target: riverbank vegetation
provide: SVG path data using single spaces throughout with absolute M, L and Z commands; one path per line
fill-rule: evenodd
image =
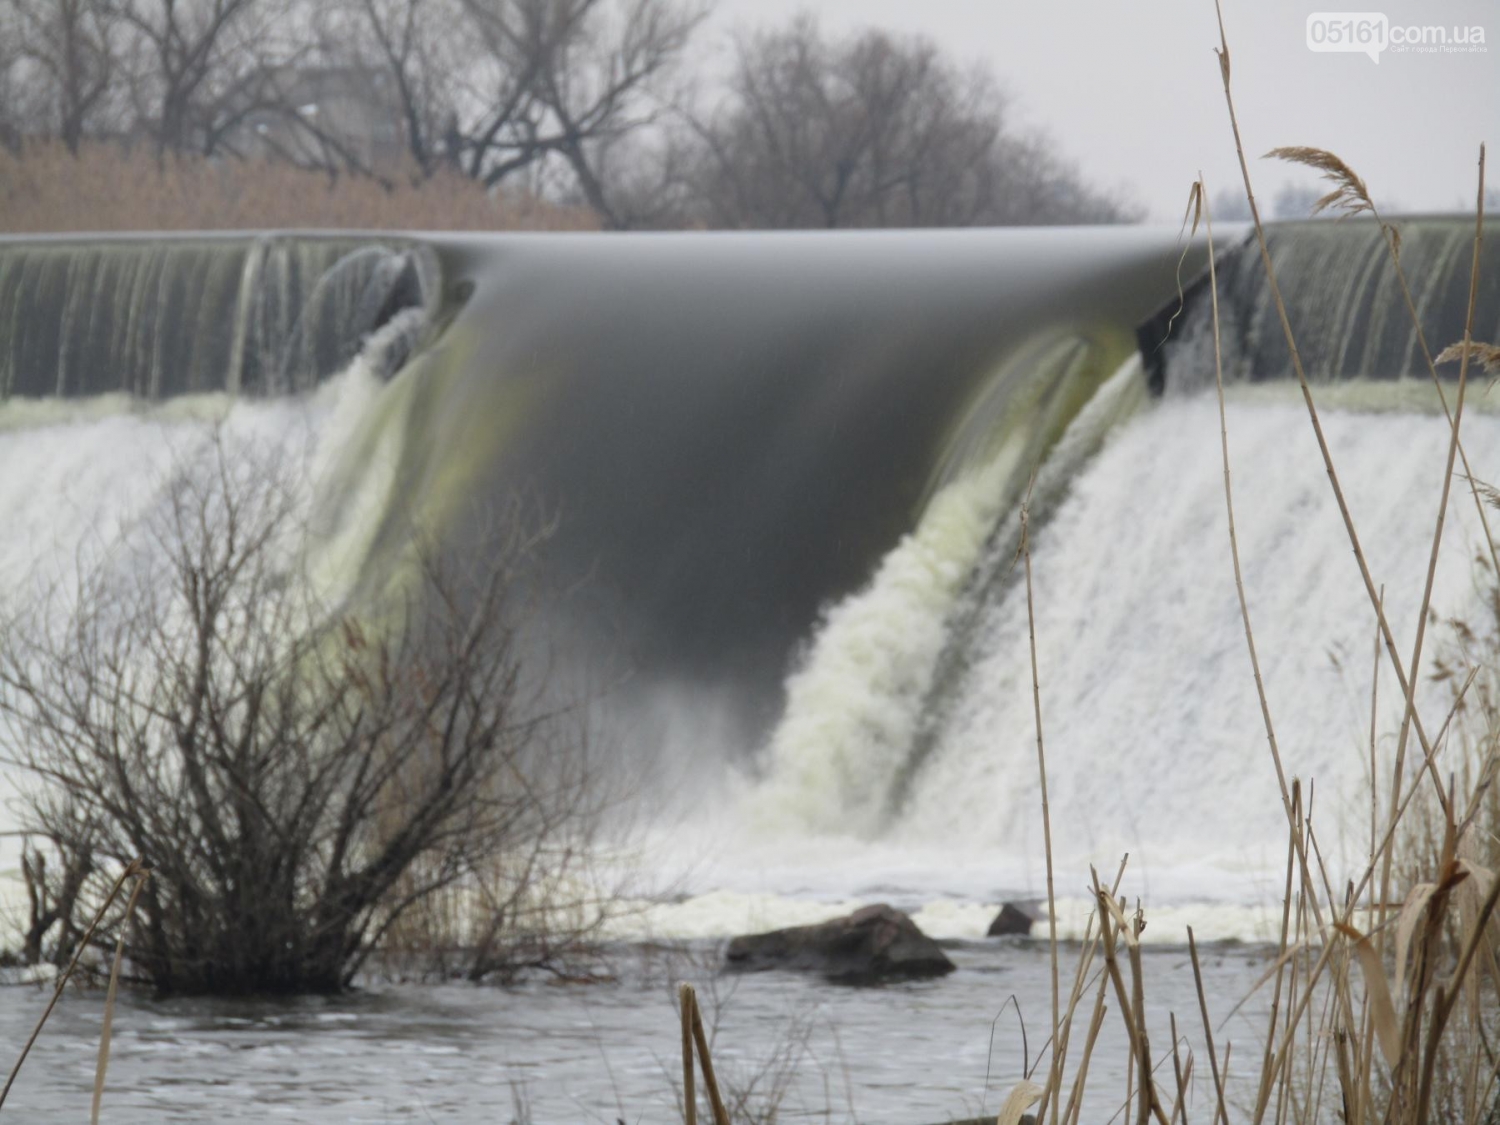
M 1325 862 L 1326 844 L 1313 815 L 1313 797 L 1284 755 L 1261 675 L 1257 639 L 1239 561 L 1231 470 L 1231 426 L 1218 376 L 1228 537 L 1252 675 L 1259 693 L 1269 767 L 1276 772 L 1287 820 L 1288 844 L 1278 954 L 1259 986 L 1270 996 L 1263 1034 L 1247 1053 L 1222 1040 L 1223 999 L 1206 995 L 1192 929 L 1186 933 L 1200 1010 L 1172 1014 L 1170 1043 L 1150 1041 L 1140 943 L 1147 915 L 1119 894 L 1120 874 L 1092 874 L 1098 912 L 1073 969 L 1062 975 L 1054 933 L 1049 1047 L 1000 1113 L 1005 1122 L 1034 1107 L 1037 1121 L 1077 1122 L 1089 1082 L 1089 1061 L 1105 1019 L 1120 1021 L 1128 1038 L 1131 1063 L 1125 1089 L 1114 1092 L 1123 1113 L 1136 1122 L 1214 1121 L 1485 1122 L 1494 1120 L 1500 1064 L 1493 1041 L 1500 1024 L 1500 935 L 1494 784 L 1500 763 L 1500 716 L 1493 705 L 1493 680 L 1500 656 L 1490 624 L 1449 623 L 1456 639 L 1431 674 L 1454 685 L 1447 714 L 1421 716 L 1417 704 L 1434 578 L 1450 504 L 1473 501 L 1487 541 L 1473 564 L 1493 613 L 1500 577 L 1487 511 L 1495 494 L 1470 474 L 1461 431 L 1466 395 L 1490 346 L 1472 337 L 1484 225 L 1485 157 L 1481 147 L 1468 320 L 1464 339 L 1434 356 L 1400 271 L 1400 229 L 1384 222 L 1364 181 L 1336 155 L 1312 148 L 1279 148 L 1270 155 L 1316 169 L 1333 185 L 1316 209 L 1373 216 L 1381 224 L 1437 397 L 1450 423 L 1451 437 L 1434 529 L 1428 513 L 1411 513 L 1412 534 L 1429 534 L 1433 547 L 1411 650 L 1398 649 L 1381 589 L 1370 570 L 1296 345 L 1297 327 L 1287 317 L 1260 219 L 1233 101 L 1231 53 L 1225 37 L 1218 50 L 1222 81 L 1244 179 L 1244 191 L 1291 361 L 1369 602 L 1374 643 L 1370 743 L 1370 819 L 1366 863 L 1346 879 Z M 1404 713 L 1388 760 L 1382 760 L 1373 694 L 1384 669 L 1400 686 Z M 1216 367 L 1220 365 L 1218 308 L 1207 189 L 1201 180 L 1192 185 L 1187 222 L 1208 229 Z M 1035 687 L 1037 743 L 1046 824 L 1046 770 L 1041 687 Z M 1179 1018 L 1199 1020 L 1207 1057 L 1195 1057 L 1179 1029 Z M 1436 369 L 1444 360 L 1458 364 L 1457 384 L 1445 388 Z M 1236 1084 L 1230 1082 L 1231 1065 L 1249 1078 Z M 1039 683 L 1033 630 L 1033 684 Z
M 31 628 L 0 666 L 5 710 L 37 775 L 58 783 L 33 802 L 37 826 L 61 856 L 42 903 L 103 904 L 156 831 L 170 848 L 143 886 L 134 924 L 115 913 L 105 931 L 125 934 L 127 961 L 160 987 L 225 989 L 224 977 L 205 977 L 206 950 L 228 949 L 231 964 L 306 973 L 296 987 L 342 987 L 383 939 L 401 933 L 416 906 L 476 875 L 483 856 L 518 854 L 551 839 L 531 808 L 537 793 L 560 794 L 561 824 L 597 810 L 584 775 L 537 773 L 528 725 L 513 708 L 522 679 L 505 613 L 516 554 L 470 598 L 451 597 L 441 570 L 423 570 L 423 589 L 438 612 L 413 632 L 373 631 L 350 618 L 311 611 L 260 549 L 279 543 L 281 502 L 220 467 L 221 485 L 184 483 L 156 534 L 166 586 L 139 585 L 138 572 L 98 571 L 59 630 Z M 1223 1038 L 1226 998 L 1208 994 L 1192 930 L 1183 935 L 1198 1008 L 1171 1015 L 1171 1040 L 1152 1040 L 1147 1014 L 1154 1001 L 1140 947 L 1148 915 L 1119 894 L 1124 870 L 1091 873 L 1097 912 L 1082 942 L 1066 947 L 1050 935 L 1052 996 L 1045 1040 L 997 1118 L 1075 1124 L 1101 1095 L 1090 1065 L 1107 1020 L 1124 1033 L 1131 1062 L 1124 1088 L 1105 1093 L 1137 1125 L 1228 1121 L 1485 1122 L 1495 1121 L 1500 1023 L 1500 893 L 1496 774 L 1500 758 L 1500 546 L 1488 531 L 1497 496 L 1470 473 L 1461 424 L 1486 342 L 1471 339 L 1486 188 L 1481 149 L 1469 331 L 1461 341 L 1419 341 L 1452 432 L 1437 510 L 1411 513 L 1411 534 L 1432 538 L 1431 563 L 1409 647 L 1399 645 L 1378 578 L 1369 567 L 1296 345 L 1297 332 L 1276 292 L 1274 262 L 1259 239 L 1293 367 L 1345 526 L 1357 582 L 1368 593 L 1374 693 L 1382 679 L 1399 683 L 1403 713 L 1396 732 L 1370 730 L 1370 822 L 1363 862 L 1347 876 L 1331 868 L 1311 786 L 1298 777 L 1260 679 L 1260 653 L 1279 639 L 1256 635 L 1236 543 L 1231 420 L 1219 380 L 1227 542 L 1251 676 L 1258 689 L 1268 770 L 1276 772 L 1286 819 L 1286 861 L 1277 947 L 1258 990 L 1267 1003 L 1260 1038 L 1237 1047 Z M 1455 503 L 1473 503 L 1488 540 L 1474 564 L 1494 620 L 1449 623 L 1432 639 L 1432 586 L 1448 514 Z M 718 1090 L 696 996 L 681 995 L 684 1119 L 746 1120 Z M 1321 149 L 1282 149 L 1279 156 L 1315 168 L 1334 182 L 1323 207 L 1375 215 L 1400 276 L 1400 229 L 1383 223 L 1370 190 L 1349 165 Z M 1045 660 L 1032 633 L 1033 704 L 1046 824 Z M 1229 44 L 1222 39 L 1219 61 L 1253 223 L 1261 226 L 1235 112 Z M 1190 192 L 1189 223 L 1212 239 L 1211 191 L 1199 180 Z M 1452 686 L 1445 713 L 1421 714 L 1417 697 L 1424 676 Z M 285 970 L 285 943 L 315 956 L 312 970 Z M 285 840 L 299 845 L 285 866 L 267 862 L 266 848 Z M 1178 1021 L 1194 1021 L 1204 1052 L 1195 1055 Z M 44 926 L 40 946 L 82 928 Z M 1457 363 L 1457 382 L 1439 380 L 1441 355 Z M 65 962 L 82 942 L 76 935 L 49 955 Z M 1022 556 L 1030 605 L 1030 541 L 1023 535 Z M 236 921 L 232 937 L 208 916 L 223 912 Z M 1217 277 L 1210 268 L 1217 356 Z M 142 657 L 164 673 L 140 680 Z
M 176 468 L 157 507 L 120 541 L 82 550 L 76 573 L 62 575 L 6 621 L 0 653 L 0 716 L 11 761 L 22 770 L 21 829 L 29 835 L 24 958 L 63 967 L 75 961 L 94 917 L 121 937 L 126 977 L 161 994 L 207 995 L 333 993 L 347 988 L 375 954 L 402 958 L 402 972 L 504 978 L 530 968 L 559 970 L 601 924 L 609 906 L 588 866 L 607 796 L 586 741 L 522 666 L 528 568 L 546 527 L 518 509 L 504 514 L 504 533 L 482 564 L 462 565 L 418 545 L 394 594 L 332 597 L 310 571 L 308 508 L 285 457 L 219 435 Z M 133 919 L 108 902 L 123 873 L 138 859 L 148 867 Z M 105 970 L 107 945 L 87 950 L 82 967 Z
M 697 65 L 716 45 L 706 6 L 690 0 L 217 0 L 188 4 L 160 0 L 0 0 L 0 145 L 11 157 L 0 169 L 0 230 L 179 229 L 186 225 L 152 196 L 184 202 L 197 227 L 307 225 L 474 229 L 543 226 L 641 228 L 919 226 L 1118 222 L 1138 217 L 1133 204 L 1094 186 L 1038 133 L 1019 129 L 993 75 L 968 70 L 923 39 L 870 30 L 845 37 L 828 35 L 810 17 L 734 39 L 734 65 L 722 79 Z M 101 143 L 119 153 L 107 183 L 121 198 L 77 194 L 101 172 Z M 19 208 L 5 182 L 41 184 L 38 202 Z M 268 164 L 320 173 L 329 186 L 278 174 Z

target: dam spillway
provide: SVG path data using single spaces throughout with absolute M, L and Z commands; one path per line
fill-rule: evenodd
M 1061 729 L 1094 716 L 1131 735 L 1106 753 L 1104 728 L 1077 727 L 1058 782 L 1076 829 L 1097 806 L 1117 828 L 1089 837 L 1102 848 L 1128 844 L 1141 797 L 1100 764 L 1146 752 L 1202 754 L 1208 777 L 1263 780 L 1252 713 L 1221 746 L 1200 725 L 1244 706 L 1243 654 L 1225 600 L 1210 416 L 1197 398 L 1208 374 L 1201 242 L 1185 256 L 1176 230 L 1098 229 L 771 235 L 264 236 L 0 241 L 0 355 L 5 358 L 12 527 L 41 527 L 69 481 L 96 480 L 94 512 L 135 510 L 163 471 L 157 429 L 209 424 L 172 404 L 209 399 L 271 442 L 292 422 L 322 436 L 347 586 L 378 588 L 415 534 L 432 535 L 458 557 L 483 557 L 506 497 L 525 495 L 556 525 L 544 551 L 548 667 L 602 690 L 601 713 L 623 755 L 674 758 L 700 775 L 751 772 L 745 831 L 799 840 L 845 834 L 912 853 L 998 849 L 1010 882 L 1025 882 L 1036 853 L 1023 773 L 1030 712 L 1014 694 L 1018 604 L 1009 578 L 1018 501 L 1035 474 L 1039 557 L 1062 586 Z M 1385 448 L 1425 449 L 1442 439 L 1429 408 L 1379 423 L 1357 421 L 1385 393 L 1426 394 L 1413 332 L 1370 223 L 1273 226 L 1271 244 L 1313 376 L 1356 408 L 1332 429 L 1367 475 L 1392 465 Z M 1228 376 L 1245 391 L 1288 374 L 1255 249 L 1241 229 L 1219 236 Z M 1433 350 L 1445 345 L 1467 289 L 1468 220 L 1433 217 L 1409 223 L 1404 259 Z M 1280 452 L 1302 427 L 1295 409 L 1247 398 L 1245 489 L 1282 482 L 1265 514 L 1320 512 L 1317 473 L 1306 488 L 1282 474 Z M 1286 609 L 1293 651 L 1328 642 L 1334 611 L 1352 621 L 1337 537 L 1312 542 L 1290 589 L 1331 607 L 1321 624 Z M 1406 483 L 1361 502 L 1392 539 L 1387 570 L 1402 575 L 1413 565 L 1397 515 L 1434 486 L 1412 461 Z M 1147 651 L 1133 659 L 1131 622 L 1203 596 L 1209 634 L 1146 630 Z M 1280 592 L 1302 522 L 1267 525 L 1258 581 Z M 1216 826 L 1180 812 L 1170 854 L 1192 857 Z M 1478 323 L 1500 329 L 1494 250 L 1485 250 Z M 1325 746 L 1343 729 L 1313 692 L 1296 706 Z M 54 547 L 10 551 L 10 574 L 71 550 L 61 533 Z M 955 831 L 951 817 L 977 825 L 997 792 L 1005 794 L 1004 828 Z M 1335 759 L 1312 758 L 1308 767 L 1341 778 Z M 1462 593 L 1462 570 L 1447 574 L 1448 597 Z

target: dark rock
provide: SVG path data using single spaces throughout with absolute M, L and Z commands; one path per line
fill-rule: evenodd
M 935 941 L 923 934 L 907 915 L 883 904 L 865 907 L 852 914 L 819 924 L 733 938 L 726 953 L 727 967 L 748 971 L 783 969 L 818 972 L 835 981 L 854 984 L 874 983 L 887 980 L 941 976 L 956 968 Z
M 1012 903 L 1004 903 L 999 913 L 992 922 L 987 932 L 989 937 L 1014 935 L 1025 936 L 1030 934 L 1034 920 L 1029 913 Z

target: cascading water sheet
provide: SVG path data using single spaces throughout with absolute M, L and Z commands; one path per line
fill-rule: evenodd
M 1193 902 L 1247 906 L 1275 901 L 1284 874 L 1286 829 L 1245 646 L 1227 540 L 1217 405 L 1209 394 L 1160 402 L 1117 428 L 1033 537 L 1036 625 L 1054 843 L 1059 874 L 1069 889 L 1083 885 L 1091 863 L 1110 870 L 1129 852 L 1137 890 L 1168 906 Z M 836 858 L 838 878 L 810 872 L 803 885 L 866 885 L 921 903 L 946 894 L 971 901 L 1039 892 L 1043 853 L 1024 588 L 1013 579 L 966 612 L 976 615 L 921 763 L 912 770 L 889 748 L 833 766 L 837 744 L 801 735 L 821 718 L 798 711 L 795 704 L 881 713 L 902 706 L 901 731 L 919 730 L 932 696 L 883 697 L 879 680 L 845 685 L 863 698 L 799 695 L 772 743 L 768 775 L 747 800 L 745 854 L 757 857 L 721 879 L 748 890 L 756 865 L 796 884 L 794 853 Z M 1295 386 L 1230 395 L 1229 424 L 1240 553 L 1273 717 L 1288 772 L 1312 788 L 1320 842 L 1337 878 L 1354 871 L 1369 845 L 1369 708 L 1374 618 Z M 1411 389 L 1365 383 L 1322 417 L 1364 546 L 1401 645 L 1409 645 L 1425 575 L 1450 428 L 1440 413 L 1380 410 L 1386 397 L 1409 405 Z M 1429 630 L 1427 673 L 1454 616 L 1483 624 L 1476 559 L 1483 537 L 1470 493 L 1453 490 L 1433 605 L 1440 624 Z M 1468 449 L 1479 477 L 1500 478 L 1500 416 L 1475 411 L 1464 422 Z M 1378 757 L 1386 765 L 1400 720 L 1400 693 L 1388 668 L 1382 674 Z M 1442 725 L 1454 685 L 1424 676 L 1419 698 L 1429 731 Z M 896 620 L 881 635 L 928 650 L 922 630 Z M 874 588 L 829 615 L 828 633 L 849 613 L 871 612 Z M 979 567 L 1009 572 L 1012 551 L 991 553 Z M 904 788 L 891 816 L 881 801 L 899 779 Z M 832 674 L 816 665 L 821 637 L 801 678 Z M 897 614 L 921 609 L 889 599 L 879 608 Z

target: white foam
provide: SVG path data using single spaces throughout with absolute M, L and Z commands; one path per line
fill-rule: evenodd
M 216 430 L 229 447 L 274 451 L 310 505 L 332 484 L 347 494 L 321 525 L 312 562 L 327 592 L 355 568 L 393 479 L 398 442 L 379 433 L 357 441 L 391 390 L 362 358 L 307 397 L 243 400 L 221 394 L 188 396 L 153 405 L 118 394 L 78 400 L 8 400 L 0 404 L 0 521 L 7 530 L 0 543 L 0 608 L 8 612 L 46 590 L 63 595 L 76 568 L 111 551 L 126 533 L 161 503 L 174 470 L 201 457 Z M 11 780 L 0 766 L 0 929 L 15 921 L 24 904 L 19 885 L 19 841 L 9 834 L 17 824 Z M 371 452 L 359 465 L 349 465 L 342 452 L 355 443 Z
M 1285 824 L 1245 648 L 1226 535 L 1218 413 L 1212 396 L 1160 403 L 1119 428 L 1035 538 L 1033 560 L 1042 702 L 1059 893 L 1071 898 L 1093 864 L 1108 872 L 1130 852 L 1129 892 L 1145 899 L 1157 930 L 1178 928 L 1170 910 L 1205 912 L 1204 935 L 1265 937 L 1265 905 L 1279 899 L 1286 852 Z M 983 611 L 976 644 L 953 687 L 957 701 L 897 820 L 884 827 L 872 796 L 886 793 L 904 759 L 896 737 L 915 728 L 909 694 L 888 693 L 867 754 L 838 691 L 815 696 L 794 679 L 787 723 L 772 742 L 770 779 L 749 798 L 743 836 L 702 877 L 749 892 L 761 885 L 818 889 L 877 885 L 917 903 L 936 889 L 970 905 L 930 916 L 968 919 L 940 924 L 972 933 L 998 888 L 1044 891 L 1040 804 L 1024 590 L 1016 584 Z M 1288 772 L 1315 790 L 1314 823 L 1333 878 L 1357 870 L 1368 843 L 1368 714 L 1374 620 L 1301 403 L 1260 391 L 1231 401 L 1229 422 L 1241 556 L 1269 697 Z M 1362 540 L 1403 652 L 1409 647 L 1425 574 L 1449 432 L 1441 414 L 1327 410 L 1323 420 Z M 1472 498 L 1454 488 L 1434 602 L 1439 617 L 1478 611 L 1473 560 L 1481 543 Z M 893 619 L 865 631 L 886 647 L 908 646 L 926 661 L 933 645 L 919 598 L 883 600 Z M 941 576 L 973 559 L 973 536 L 949 536 L 921 526 L 896 553 L 921 553 L 926 572 Z M 1500 478 L 1500 419 L 1481 411 L 1465 421 L 1466 446 L 1480 478 Z M 898 563 L 893 555 L 867 592 L 830 614 L 827 632 L 846 631 Z M 1388 754 L 1399 720 L 1399 692 L 1388 670 L 1382 675 L 1382 754 Z M 1434 732 L 1446 714 L 1450 688 L 1423 680 L 1421 713 Z M 880 681 L 860 681 L 858 665 L 832 663 L 815 676 L 847 677 L 843 693 L 883 691 Z M 1379 404 L 1379 388 L 1341 395 L 1345 404 Z M 820 741 L 823 720 L 848 734 Z M 1440 644 L 1441 628 L 1429 630 L 1428 655 Z M 929 519 L 950 518 L 936 503 Z M 819 637 L 814 662 L 830 644 Z
M 722 939 L 790 927 L 813 925 L 840 917 L 878 900 L 861 898 L 818 899 L 759 892 L 716 890 L 670 902 L 625 902 L 606 930 L 616 939 L 646 941 Z M 1157 945 L 1184 945 L 1188 926 L 1199 942 L 1234 940 L 1269 943 L 1277 938 L 1281 911 L 1268 904 L 1231 904 L 1208 902 L 1158 904 L 1147 910 L 1142 942 Z M 902 905 L 923 933 L 938 940 L 982 941 L 1003 904 L 999 901 L 945 898 Z M 1091 898 L 1068 896 L 1057 899 L 1058 939 L 1075 942 L 1088 936 L 1095 906 Z M 1034 920 L 1032 936 L 1039 939 L 1048 936 L 1045 902 L 1024 904 Z
M 833 829 L 864 835 L 877 830 L 884 817 L 891 779 L 905 763 L 938 660 L 948 639 L 952 615 L 998 521 L 1016 498 L 1031 467 L 1021 463 L 1031 439 L 1024 427 L 1014 427 L 990 455 L 942 487 L 930 501 L 917 527 L 886 556 L 866 588 L 829 610 L 804 660 L 787 684 L 787 705 L 767 751 L 769 780 L 753 799 L 753 811 L 767 831 Z M 1050 459 L 1054 475 L 1068 472 L 1134 404 L 1141 377 L 1139 359 L 1133 356 L 1101 389 L 1072 426 Z

